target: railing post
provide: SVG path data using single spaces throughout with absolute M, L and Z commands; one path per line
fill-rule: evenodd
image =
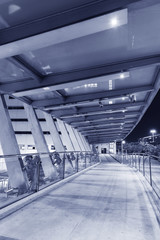
M 38 193 L 39 189 L 40 175 L 40 166 L 41 162 L 40 159 L 37 163 L 37 167 L 36 165 L 37 169 L 37 177 L 36 190 Z
M 65 177 L 65 159 L 66 157 L 64 152 L 63 159 L 63 168 L 62 179 L 66 178 Z
M 86 160 L 86 152 L 85 155 L 85 169 L 87 167 Z
M 78 164 L 79 158 L 79 156 L 77 152 L 76 165 L 76 172 L 78 172 L 79 168 L 79 162 Z
M 150 184 L 152 187 L 152 174 L 151 161 L 151 157 L 149 155 L 149 163 L 150 177 Z
M 145 156 L 143 154 L 143 176 L 145 176 Z
M 139 168 L 139 173 L 140 171 L 140 165 L 141 157 L 140 154 L 138 158 Z

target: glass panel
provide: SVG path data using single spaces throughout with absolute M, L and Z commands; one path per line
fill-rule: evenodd
M 153 159 L 152 157 L 151 161 L 152 167 L 151 166 L 152 170 L 152 186 L 158 195 L 159 197 L 160 195 L 160 160 L 156 159 Z
M 21 1 L 13 0 L 12 1 L 8 0 L 1 0 L 0 3 L 0 16 L 1 14 L 0 24 L 1 28 L 4 28 L 8 26 L 13 26 L 30 21 L 47 16 L 48 15 L 53 14 L 67 10 L 70 8 L 73 8 L 89 2 L 91 1 L 89 0 L 79 0 L 78 2 L 73 0 L 66 0 L 68 1 L 60 0 L 56 0 L 52 1 L 48 0 L 43 1 L 35 0 L 25 0 Z
M 145 176 L 148 182 L 150 183 L 150 170 L 149 161 L 149 157 L 147 156 L 145 156 L 144 159 L 145 172 Z
M 0 83 L 4 83 L 10 81 L 16 81 L 24 79 L 24 80 L 30 78 L 32 78 L 27 74 L 26 74 L 22 68 L 17 67 L 12 63 L 8 60 L 6 59 L 0 59 Z
M 0 156 L 0 209 L 7 205 L 13 202 L 25 197 L 46 187 L 80 171 L 98 162 L 99 161 L 98 154 L 92 154 L 89 152 L 54 152 L 50 153 L 42 153 L 40 154 L 34 153 L 18 155 L 8 156 Z M 15 161 L 17 162 L 18 158 L 20 163 L 24 177 L 27 188 L 15 188 L 11 179 L 6 166 L 5 161 L 11 162 Z M 46 162 L 49 160 L 52 164 L 52 168 L 47 169 L 48 176 L 46 176 Z M 15 170 L 14 170 L 16 175 L 16 168 Z
M 140 1 L 139 5 L 134 4 L 129 7 L 128 18 L 128 23 L 122 26 L 110 29 L 68 41 L 43 48 L 34 51 L 23 55 L 23 58 L 29 62 L 43 74 L 58 73 L 58 72 L 69 71 L 75 69 L 81 69 L 86 67 L 95 66 L 103 64 L 109 64 L 114 62 L 121 61 L 126 59 L 142 57 L 144 56 L 158 54 L 160 47 L 160 25 L 158 24 L 159 20 L 160 4 L 155 1 L 151 4 L 145 3 L 145 1 Z

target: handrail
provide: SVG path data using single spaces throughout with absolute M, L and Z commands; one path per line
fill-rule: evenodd
M 63 154 L 66 153 L 64 154 L 75 153 L 90 153 L 95 154 L 91 151 L 63 151 L 61 152 L 55 151 L 53 152 L 43 152 L 37 153 L 39 152 L 34 153 L 30 152 L 31 153 L 16 154 L 4 155 L 0 155 L 0 158 L 17 157 L 15 156 L 19 157 L 20 156 L 24 157 L 23 156 L 25 157 L 27 155 L 33 155 L 35 156 L 44 155 L 48 154 L 46 155 L 53 155 L 55 153 Z
M 15 199 L 21 199 L 31 194 L 47 187 L 68 177 L 74 174 L 97 164 L 100 162 L 99 155 L 96 153 L 89 151 L 65 151 L 61 152 L 53 151 L 55 152 L 32 153 L 20 154 L 4 155 L 0 155 L 0 159 L 4 158 L 4 163 L 7 162 L 7 158 L 11 158 L 8 160 L 9 164 L 5 166 L 5 171 L 0 172 L 1 179 L 5 178 L 8 183 L 3 186 L 1 181 L 0 186 L 0 196 L 5 194 L 7 198 L 5 202 L 0 203 L 0 209 L 12 203 L 18 201 L 14 199 L 10 202 L 9 200 L 11 195 L 16 194 L 18 198 Z M 13 181 L 12 171 L 8 171 L 7 169 L 12 161 L 11 160 L 15 161 L 15 159 L 12 159 L 13 157 L 18 159 L 16 160 L 20 162 L 20 169 L 18 170 L 23 172 L 24 179 L 24 183 L 20 185 L 15 186 L 13 182 L 9 182 L 12 180 Z M 47 161 L 50 160 L 51 165 L 46 169 L 45 161 Z M 46 159 L 46 155 L 48 158 L 50 159 Z M 14 174 L 17 171 L 13 171 Z M 16 178 L 16 174 L 14 178 Z
M 156 160 L 160 162 L 160 157 L 153 155 L 145 153 L 126 153 L 129 155 L 133 155 L 134 154 L 144 156 L 155 158 L 153 159 Z
M 145 178 L 150 184 L 153 190 L 156 194 L 159 199 L 160 199 L 160 185 L 159 180 L 158 182 L 159 177 L 157 174 L 157 170 L 158 166 L 160 169 L 160 157 L 147 153 L 136 153 L 135 151 L 135 153 L 119 154 L 118 157 L 121 158 L 121 162 L 124 164 L 128 164 L 130 167 L 135 168 L 141 173 L 142 173 Z M 155 160 L 156 162 L 156 163 L 154 162 Z

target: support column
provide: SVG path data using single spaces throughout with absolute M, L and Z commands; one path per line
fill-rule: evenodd
M 79 141 L 79 142 L 81 146 L 82 151 L 85 151 L 85 149 L 84 145 L 80 136 L 80 134 L 76 129 L 75 132 Z
M 66 128 L 65 124 L 61 120 L 57 119 L 58 125 L 62 134 L 62 140 L 64 145 L 66 145 L 68 151 L 75 151 L 73 144 Z
M 85 143 L 83 138 L 80 132 L 79 131 L 79 135 L 81 139 L 82 143 L 84 147 L 84 151 L 88 151 L 87 146 L 86 148 L 86 143 Z
M 82 137 L 84 141 L 84 142 L 86 145 L 86 147 L 88 151 L 91 151 L 89 144 L 85 137 L 82 135 Z
M 3 95 L 0 95 L 0 124 L 1 128 L 0 133 L 0 139 L 2 150 L 4 155 L 20 155 L 19 147 L 17 142 L 12 124 L 10 118 L 7 106 Z M 10 183 L 12 188 L 18 188 L 20 192 L 24 192 L 27 190 L 28 186 L 28 181 L 27 177 L 26 172 L 23 171 L 23 163 L 21 158 L 17 156 L 13 156 L 11 157 L 5 158 L 6 165 Z
M 78 143 L 79 147 L 80 147 L 80 151 L 83 151 L 82 143 L 81 143 L 78 133 L 76 129 L 72 128 Z
M 65 152 L 65 149 L 61 138 L 59 134 L 58 130 L 54 121 L 51 115 L 47 113 L 44 112 L 44 114 L 48 128 L 50 132 L 52 139 L 54 145 L 57 152 Z M 73 171 L 73 167 L 72 166 L 66 157 L 65 162 L 65 171 Z
M 51 161 L 51 159 L 49 155 L 49 151 L 45 138 L 43 133 L 38 119 L 35 110 L 32 106 L 24 103 L 24 106 L 27 116 L 31 129 L 31 130 L 34 140 L 36 147 L 38 153 L 48 153 L 47 155 L 41 155 L 42 166 L 45 176 L 51 179 L 53 179 L 57 177 L 57 173 L 56 169 L 53 165 Z
M 68 131 L 70 134 L 71 139 L 73 144 L 76 151 L 81 151 L 81 150 L 76 137 L 71 126 L 67 124 L 66 123 L 66 127 Z
M 53 143 L 57 152 L 61 152 L 65 151 L 64 146 L 62 142 L 62 140 L 57 129 L 56 124 L 55 124 L 53 119 L 51 115 L 47 113 L 44 112 L 44 114 L 48 128 L 50 132 Z

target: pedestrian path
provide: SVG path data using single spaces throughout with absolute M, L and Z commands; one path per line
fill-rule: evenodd
M 103 160 L 101 164 L 93 168 L 57 189 L 52 191 L 46 195 L 41 197 L 9 216 L 0 221 L 0 239 L 39 240 L 159 240 L 160 236 L 160 230 L 153 210 L 142 184 L 133 170 L 126 166 L 113 161 L 110 159 L 107 163 L 107 158 L 103 155 Z

